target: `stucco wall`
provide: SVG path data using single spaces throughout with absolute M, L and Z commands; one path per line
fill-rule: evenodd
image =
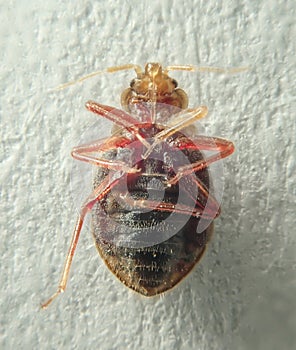
M 78 1 L 70 3 L 53 0 L 49 4 L 39 1 L 22 2 L 18 1 L 0 1 L 1 59 L 0 111 L 1 115 L 1 274 L 1 349 L 218 349 L 292 349 L 296 342 L 295 285 L 295 53 L 295 1 L 178 1 Z M 41 311 L 38 306 L 55 290 L 74 225 L 80 196 L 86 196 L 90 185 L 84 175 L 79 188 L 71 189 L 72 163 L 69 151 L 98 118 L 84 109 L 84 101 L 91 99 L 118 107 L 120 93 L 133 77 L 132 71 L 103 75 L 63 91 L 51 92 L 51 88 L 61 83 L 102 68 L 125 63 L 143 64 L 148 61 L 157 61 L 165 64 L 185 64 L 227 66 L 250 66 L 249 71 L 236 75 L 177 73 L 173 74 L 189 95 L 190 106 L 207 105 L 210 111 L 209 116 L 201 122 L 208 134 L 232 139 L 236 146 L 236 153 L 225 161 L 225 184 L 222 213 L 216 221 L 214 237 L 202 262 L 178 288 L 160 298 L 146 300 L 125 288 L 107 270 L 98 257 L 88 229 L 84 228 L 74 261 L 68 290 L 52 304 L 47 311 Z M 101 120 L 96 123 L 98 139 L 106 134 L 111 124 Z

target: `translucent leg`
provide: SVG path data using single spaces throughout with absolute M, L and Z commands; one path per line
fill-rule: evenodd
M 123 111 L 110 106 L 103 105 L 98 103 L 94 101 L 88 101 L 86 104 L 86 108 L 92 112 L 104 117 L 110 120 L 119 126 L 124 128 L 130 132 L 146 147 L 150 147 L 150 145 L 140 134 L 138 130 L 139 120 L 136 119 L 129 114 Z
M 175 177 L 168 181 L 169 184 L 175 184 L 181 177 L 201 170 L 207 167 L 212 163 L 228 156 L 234 152 L 234 146 L 232 142 L 224 139 L 219 138 L 215 138 L 203 136 L 199 136 L 197 139 L 191 140 L 195 146 L 197 150 L 202 150 L 217 151 L 217 153 L 199 161 L 191 164 L 180 167 L 179 168 Z M 187 147 L 184 144 L 183 147 Z M 190 146 L 192 149 L 192 144 Z
M 170 136 L 179 131 L 192 124 L 196 121 L 206 116 L 208 112 L 207 106 L 201 106 L 194 109 L 187 109 L 179 113 L 170 120 L 167 124 L 164 130 L 158 133 L 154 138 L 153 144 L 149 146 L 147 150 L 143 156 L 144 159 L 146 159 L 152 151 L 155 146 Z
M 74 147 L 71 154 L 75 159 L 82 161 L 105 168 L 112 169 L 116 171 L 120 170 L 124 171 L 128 173 L 135 173 L 139 171 L 138 169 L 130 167 L 125 162 L 117 160 L 112 160 L 101 157 L 92 153 L 96 153 L 116 149 L 119 147 L 125 147 L 133 141 L 124 137 L 118 136 L 114 136 L 112 137 L 95 141 L 91 143 Z
M 117 179 L 110 184 L 109 181 L 109 177 L 106 177 L 104 181 L 95 189 L 87 199 L 81 209 L 72 237 L 70 245 L 66 258 L 60 281 L 57 289 L 55 293 L 45 302 L 40 306 L 45 310 L 49 305 L 57 296 L 65 291 L 67 284 L 69 276 L 70 269 L 77 245 L 83 224 L 86 214 L 91 210 L 95 203 L 101 199 L 118 183 L 119 179 Z

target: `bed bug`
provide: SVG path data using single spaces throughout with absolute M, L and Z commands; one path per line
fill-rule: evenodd
M 171 289 L 189 273 L 202 257 L 213 232 L 213 220 L 220 214 L 220 205 L 211 189 L 210 165 L 215 162 L 230 155 L 234 150 L 233 143 L 227 140 L 195 134 L 193 123 L 207 115 L 207 106 L 188 109 L 188 97 L 184 90 L 177 87 L 177 82 L 169 76 L 169 70 L 192 70 L 225 71 L 217 68 L 195 68 L 191 66 L 170 66 L 164 69 L 159 63 L 147 63 L 144 70 L 138 65 L 128 65 L 110 68 L 106 72 L 113 72 L 126 69 L 135 69 L 136 76 L 121 96 L 122 110 L 90 101 L 86 102 L 86 109 L 113 122 L 115 126 L 110 137 L 76 147 L 72 151 L 72 155 L 75 159 L 95 165 L 97 169 L 93 184 L 93 191 L 87 198 L 82 206 L 74 231 L 60 282 L 56 291 L 41 307 L 46 308 L 66 287 L 72 261 L 86 214 L 92 212 L 92 231 L 96 246 L 102 259 L 115 276 L 129 288 L 147 297 L 158 295 Z M 102 72 L 96 72 L 77 80 L 81 81 Z M 211 155 L 205 155 L 203 151 L 211 151 Z M 62 88 L 77 82 L 62 85 Z

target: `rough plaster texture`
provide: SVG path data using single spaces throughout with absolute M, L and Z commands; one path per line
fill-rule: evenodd
M 53 0 L 48 3 L 32 0 L 27 4 L 21 1 L 0 1 L 1 59 L 1 174 L 1 275 L 0 345 L 1 349 L 225 349 L 291 350 L 296 346 L 295 218 L 295 4 L 294 0 L 232 1 L 87 1 L 65 2 Z M 113 65 L 133 62 L 143 64 L 147 61 L 158 61 L 164 64 L 185 64 L 230 66 L 249 65 L 251 70 L 243 74 L 230 75 L 175 73 L 180 84 L 189 94 L 191 106 L 206 104 L 211 112 L 203 122 L 208 134 L 230 138 L 236 144 L 236 153 L 225 162 L 225 186 L 222 215 L 216 222 L 216 233 L 203 261 L 184 283 L 164 297 L 146 300 L 128 290 L 114 279 L 99 259 L 88 230 L 84 229 L 73 265 L 68 290 L 46 311 L 41 311 L 38 306 L 56 287 L 75 220 L 77 204 L 73 199 L 70 183 L 72 163 L 69 152 L 97 118 L 84 110 L 84 102 L 91 98 L 107 104 L 119 106 L 119 94 L 133 76 L 132 72 L 105 75 L 68 89 L 53 93 L 48 89 L 88 72 Z M 111 124 L 101 120 L 98 124 L 97 138 L 106 133 Z M 78 191 L 88 192 L 83 183 Z

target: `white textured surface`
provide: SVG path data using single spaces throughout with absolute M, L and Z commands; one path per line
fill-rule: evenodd
M 4 1 L 0 2 L 1 58 L 1 247 L 1 274 L 0 349 L 218 349 L 247 349 L 290 350 L 296 345 L 295 215 L 295 35 L 295 4 L 294 0 L 206 1 L 145 1 L 77 1 L 72 3 L 53 0 L 48 5 L 41 1 Z M 250 65 L 251 69 L 244 74 L 223 76 L 212 74 L 179 73 L 175 75 L 189 95 L 192 107 L 201 103 L 209 106 L 210 114 L 203 122 L 209 134 L 230 138 L 236 145 L 236 153 L 226 161 L 226 184 L 221 217 L 216 222 L 216 233 L 205 257 L 193 274 L 177 288 L 160 299 L 145 300 L 129 291 L 112 277 L 97 256 L 90 233 L 84 229 L 75 258 L 68 290 L 45 311 L 41 311 L 38 306 L 56 287 L 75 220 L 75 205 L 71 199 L 70 178 L 72 162 L 69 153 L 81 133 L 95 123 L 96 117 L 84 110 L 84 102 L 91 98 L 103 103 L 118 106 L 120 92 L 133 76 L 132 72 L 102 76 L 78 86 L 52 94 L 47 89 L 91 71 L 122 63 L 143 63 L 147 61 L 158 61 L 164 64 L 200 64 L 224 66 Z

